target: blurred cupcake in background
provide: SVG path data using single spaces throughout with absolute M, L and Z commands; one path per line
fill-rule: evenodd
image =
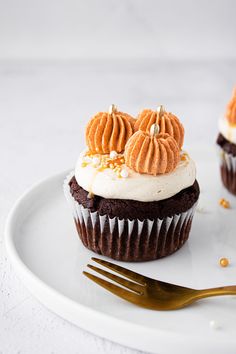
M 217 143 L 220 149 L 220 166 L 222 182 L 229 192 L 236 195 L 236 86 L 233 91 L 233 95 L 227 106 L 226 112 L 224 116 L 219 120 L 219 134 L 217 139 Z
M 187 153 L 181 150 L 184 139 L 184 129 L 178 118 L 172 114 L 165 111 L 161 105 L 156 111 L 144 110 L 135 121 L 130 115 L 119 111 L 113 104 L 108 112 L 102 112 L 95 115 L 89 122 L 86 129 L 86 140 L 87 148 L 80 155 L 74 171 L 66 179 L 64 185 L 65 195 L 72 208 L 74 219 L 79 236 L 85 247 L 99 254 L 121 261 L 145 261 L 152 260 L 167 256 L 181 248 L 189 236 L 194 212 L 199 195 L 199 187 L 196 178 L 196 170 L 194 162 Z

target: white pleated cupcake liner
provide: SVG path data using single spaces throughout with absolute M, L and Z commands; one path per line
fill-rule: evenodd
M 223 184 L 228 191 L 233 194 L 236 195 L 236 157 L 231 154 L 226 152 L 225 150 L 220 147 L 219 148 L 219 153 L 221 172 L 221 177 Z
M 219 148 L 219 153 L 220 161 L 221 165 L 226 166 L 228 170 L 234 173 L 236 173 L 236 156 L 232 156 L 234 155 L 228 153 L 225 151 L 220 147 Z
M 101 233 L 103 232 L 104 228 L 105 221 L 108 220 L 110 228 L 111 235 L 116 224 L 118 224 L 119 236 L 121 236 L 123 232 L 124 228 L 124 222 L 127 221 L 128 223 L 128 232 L 130 236 L 136 221 L 138 225 L 138 235 L 140 235 L 144 224 L 146 222 L 148 226 L 148 236 L 150 236 L 154 220 L 150 219 L 139 220 L 139 219 L 134 220 L 124 219 L 120 219 L 117 217 L 110 218 L 108 215 L 99 215 L 98 211 L 92 212 L 88 208 L 84 208 L 83 205 L 78 203 L 73 197 L 70 192 L 70 188 L 69 183 L 74 174 L 70 173 L 65 180 L 64 185 L 64 192 L 65 196 L 71 207 L 73 214 L 74 219 L 84 223 L 86 227 L 90 218 L 93 228 L 98 221 Z M 167 233 L 169 228 L 172 223 L 176 224 L 180 223 L 180 229 L 184 222 L 189 220 L 193 215 L 196 207 L 196 203 L 194 206 L 185 212 L 180 214 L 176 214 L 170 217 L 167 217 L 163 219 L 156 219 L 157 221 L 158 229 L 161 229 L 162 223 L 165 222 L 166 230 Z
M 71 208 L 75 222 L 79 225 L 78 232 L 86 234 L 86 239 L 91 238 L 88 242 L 91 246 L 87 247 L 97 252 L 97 248 L 93 249 L 92 245 L 96 243 L 96 238 L 101 240 L 103 234 L 109 234 L 110 238 L 118 238 L 119 247 L 127 247 L 129 250 L 134 235 L 131 233 L 135 232 L 135 239 L 139 244 L 140 238 L 145 243 L 147 251 L 151 246 L 151 241 L 153 244 L 153 235 L 156 240 L 155 244 L 161 244 L 161 248 L 164 254 L 166 251 L 166 245 L 175 244 L 175 250 L 170 249 L 169 254 L 181 247 L 188 237 L 192 220 L 197 203 L 185 212 L 161 219 L 157 218 L 156 219 L 132 220 L 124 218 L 114 217 L 112 218 L 107 215 L 100 215 L 97 211 L 91 212 L 91 210 L 84 207 L 74 199 L 70 191 L 69 182 L 74 175 L 73 171 L 66 178 L 64 182 L 64 194 Z M 120 259 L 119 255 L 114 257 L 99 250 L 98 252 L 113 258 Z M 161 250 L 157 250 L 157 254 L 161 254 L 152 258 L 154 259 L 162 257 Z M 80 235 L 83 242 L 85 244 L 83 240 L 84 235 Z M 104 231 L 105 225 L 107 230 Z M 126 244 L 121 245 L 122 242 Z M 119 250 L 116 251 L 119 254 Z

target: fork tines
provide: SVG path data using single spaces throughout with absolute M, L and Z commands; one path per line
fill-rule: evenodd
M 87 266 L 94 271 L 100 274 L 116 283 L 120 284 L 122 287 L 116 285 L 103 279 L 85 271 L 82 273 L 90 279 L 109 291 L 118 296 L 124 299 L 132 302 L 136 302 L 137 297 L 143 295 L 145 286 L 146 285 L 145 281 L 145 277 L 137 273 L 117 265 L 94 257 L 92 257 L 92 260 L 109 269 L 131 280 L 129 280 L 92 265 L 88 264 Z

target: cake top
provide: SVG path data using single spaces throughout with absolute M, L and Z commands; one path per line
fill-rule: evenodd
M 128 114 L 119 111 L 115 105 L 111 105 L 108 112 L 100 112 L 93 116 L 87 125 L 86 130 L 86 140 L 89 151 L 87 155 L 98 154 L 105 155 L 124 154 L 123 159 L 126 166 L 138 173 L 143 174 L 147 174 L 156 176 L 160 174 L 170 173 L 175 169 L 180 159 L 180 148 L 182 147 L 184 138 L 184 129 L 178 118 L 171 113 L 166 112 L 162 105 L 158 107 L 156 111 L 148 109 L 142 111 L 136 120 Z M 95 157 L 104 163 L 98 169 L 114 167 L 118 170 L 121 164 L 119 159 L 111 162 L 108 157 L 97 156 Z
M 194 162 L 186 152 L 180 151 L 180 159 L 175 169 L 170 173 L 166 173 L 155 176 L 150 174 L 136 172 L 127 166 L 126 162 L 123 154 L 118 154 L 113 156 L 113 151 L 109 154 L 92 154 L 90 156 L 86 150 L 81 153 L 75 168 L 75 177 L 78 184 L 89 193 L 91 198 L 95 195 L 110 199 L 124 199 L 141 201 L 146 202 L 163 200 L 171 197 L 186 188 L 192 186 L 196 178 L 196 171 Z
M 236 125 L 236 86 L 233 91 L 233 93 L 232 97 L 227 106 L 226 115 L 226 117 L 230 124 L 235 125 Z
M 75 177 L 79 185 L 89 192 L 89 196 L 98 195 L 105 198 L 118 199 L 128 199 L 148 202 L 161 200 L 171 197 L 194 183 L 196 176 L 195 164 L 186 152 L 181 150 L 184 138 L 184 129 L 178 118 L 171 113 L 166 112 L 163 106 L 159 106 L 156 111 L 144 110 L 135 119 L 130 115 L 119 110 L 115 105 L 111 105 L 107 112 L 100 112 L 93 116 L 86 126 L 86 137 L 87 149 L 80 154 L 75 170 Z

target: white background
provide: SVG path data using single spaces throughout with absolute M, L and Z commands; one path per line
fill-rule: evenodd
M 0 58 L 92 58 L 126 58 L 199 59 L 234 58 L 236 54 L 235 43 L 235 22 L 236 4 L 235 0 L 176 0 L 158 0 L 69 0 L 0 0 Z
M 93 336 L 69 324 L 48 311 L 34 299 L 17 279 L 7 259 L 3 241 L 4 221 L 9 210 L 16 198 L 28 187 L 39 179 L 73 166 L 84 142 L 83 129 L 88 118 L 97 111 L 105 109 L 113 102 L 123 110 L 135 115 L 144 107 L 154 107 L 161 103 L 180 117 L 186 128 L 185 147 L 195 144 L 214 144 L 217 133 L 217 120 L 224 110 L 236 80 L 236 0 L 199 1 L 103 0 L 99 1 L 59 0 L 55 1 L 0 0 L 0 159 L 1 164 L 0 187 L 0 353 L 8 354 L 19 353 L 29 354 L 48 353 L 133 353 L 133 351 Z

